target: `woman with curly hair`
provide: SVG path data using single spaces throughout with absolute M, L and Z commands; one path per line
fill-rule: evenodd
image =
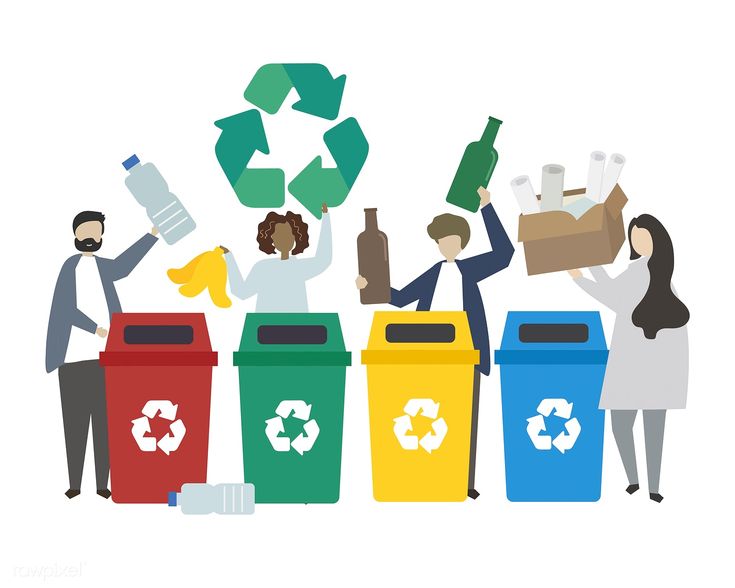
M 322 226 L 315 256 L 308 258 L 296 257 L 309 246 L 308 226 L 300 215 L 289 211 L 284 215 L 271 211 L 258 226 L 257 240 L 260 250 L 270 255 L 278 252 L 278 257 L 265 259 L 255 263 L 247 277 L 243 278 L 233 254 L 226 247 L 221 246 L 225 253 L 231 293 L 241 299 L 247 299 L 256 294 L 256 312 L 308 312 L 308 307 L 305 282 L 321 273 L 330 265 L 332 257 L 332 241 L 330 220 L 326 203 L 322 205 Z

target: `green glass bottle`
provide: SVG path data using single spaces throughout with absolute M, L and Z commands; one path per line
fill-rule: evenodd
M 488 122 L 480 140 L 470 143 L 466 148 L 447 196 L 446 201 L 472 212 L 476 212 L 479 208 L 480 198 L 476 191 L 479 186 L 487 187 L 498 159 L 498 154 L 493 144 L 502 121 L 492 117 L 488 117 Z

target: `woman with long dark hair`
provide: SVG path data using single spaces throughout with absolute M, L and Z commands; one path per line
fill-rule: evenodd
M 652 500 L 659 502 L 664 499 L 659 492 L 659 484 L 666 409 L 685 408 L 688 382 L 688 337 L 686 325 L 690 318 L 689 310 L 678 297 L 671 283 L 674 267 L 674 253 L 671 238 L 662 224 L 654 216 L 643 214 L 629 222 L 628 233 L 631 264 L 619 277 L 611 278 L 602 267 L 589 268 L 595 280 L 584 278 L 580 270 L 570 270 L 570 274 L 581 288 L 617 314 L 599 408 L 611 410 L 612 429 L 629 482 L 626 491 L 631 495 L 639 489 L 633 430 L 638 410 L 643 412 L 649 494 Z

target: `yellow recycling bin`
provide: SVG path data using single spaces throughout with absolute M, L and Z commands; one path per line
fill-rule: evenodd
M 368 391 L 374 498 L 379 501 L 462 501 L 466 499 L 469 467 L 474 366 L 479 363 L 479 351 L 474 350 L 466 312 L 397 312 L 375 312 L 367 350 L 362 350 L 362 363 L 367 366 Z

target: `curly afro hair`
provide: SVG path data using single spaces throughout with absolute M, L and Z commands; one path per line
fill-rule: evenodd
M 272 240 L 272 236 L 275 230 L 275 225 L 286 223 L 290 225 L 295 239 L 295 245 L 290 254 L 296 255 L 304 251 L 309 245 L 308 224 L 304 222 L 301 215 L 288 211 L 283 215 L 270 211 L 265 218 L 258 226 L 258 231 L 257 240 L 259 244 L 259 249 L 268 254 L 273 254 L 276 250 Z

